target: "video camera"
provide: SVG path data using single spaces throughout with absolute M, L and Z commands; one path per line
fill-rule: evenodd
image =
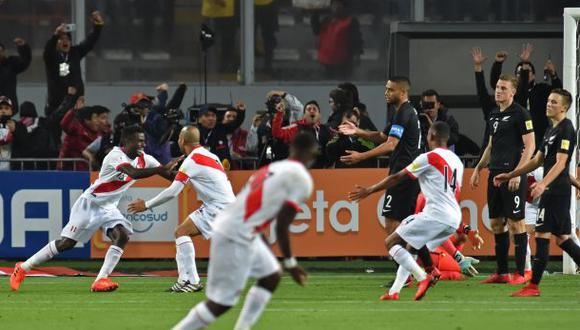
M 175 124 L 179 123 L 180 120 L 184 119 L 184 112 L 180 109 L 168 109 L 163 115 L 170 123 Z

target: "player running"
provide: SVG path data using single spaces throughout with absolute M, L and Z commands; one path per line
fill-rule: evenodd
M 191 214 L 175 229 L 176 257 L 179 277 L 177 281 L 168 291 L 173 292 L 196 292 L 204 289 L 197 271 L 195 260 L 195 250 L 192 238 L 201 235 L 206 239 L 210 239 L 212 232 L 212 223 L 216 214 L 236 199 L 225 171 L 218 157 L 200 145 L 200 133 L 196 126 L 186 126 L 181 130 L 178 141 L 178 145 L 183 153 L 188 155 L 181 166 L 173 182 L 170 186 L 155 197 L 146 202 L 140 199 L 129 204 L 129 211 L 135 213 L 156 207 L 178 196 L 188 182 L 194 186 L 198 199 L 202 201 L 202 206 Z
M 409 166 L 374 185 L 366 188 L 357 185 L 355 191 L 349 193 L 349 199 L 354 201 L 362 199 L 375 192 L 395 186 L 407 178 L 419 180 L 419 184 L 426 199 L 426 204 L 423 212 L 407 217 L 395 231 L 385 239 L 385 243 L 390 254 L 397 263 L 413 275 L 418 282 L 418 289 L 414 300 L 420 300 L 425 294 L 428 288 L 436 283 L 440 275 L 439 271 L 432 266 L 432 261 L 430 257 L 426 260 L 422 257 L 427 273 L 420 267 L 412 256 L 404 247 L 408 245 L 416 250 L 427 248 L 433 251 L 455 233 L 461 221 L 461 211 L 456 199 L 456 193 L 460 190 L 464 167 L 460 159 L 452 152 L 447 149 L 447 143 L 450 132 L 449 126 L 443 122 L 435 122 L 429 130 L 427 140 L 429 147 L 432 151 L 419 155 Z M 380 298 L 388 301 L 388 292 Z
M 558 246 L 572 257 L 575 263 L 580 264 L 580 247 L 570 238 L 571 232 L 570 204 L 571 200 L 571 183 L 569 173 L 570 161 L 576 145 L 576 134 L 572 122 L 566 118 L 566 114 L 572 102 L 572 95 L 564 89 L 553 89 L 548 98 L 546 114 L 552 125 L 544 135 L 541 147 L 533 158 L 509 173 L 505 173 L 495 176 L 493 180 L 494 185 L 498 186 L 514 177 L 528 173 L 543 165 L 544 171 L 544 178 L 532 186 L 531 198 L 541 197 L 535 231 L 536 243 L 536 255 L 532 269 L 532 278 L 529 284 L 511 295 L 514 297 L 540 296 L 539 284 L 548 262 L 550 237 L 555 236 Z
M 313 187 L 312 179 L 306 168 L 315 162 L 318 144 L 312 135 L 303 132 L 296 135 L 290 147 L 290 159 L 276 162 L 259 169 L 249 180 L 232 204 L 217 216 L 215 220 L 210 252 L 211 258 L 208 271 L 208 280 L 206 293 L 207 299 L 194 307 L 185 318 L 176 325 L 173 329 L 200 329 L 208 326 L 237 303 L 249 277 L 258 278 L 257 283 L 250 288 L 240 315 L 234 329 L 248 329 L 257 322 L 281 279 L 281 268 L 276 258 L 260 234 L 276 219 L 276 235 L 282 256 L 284 268 L 290 273 L 294 281 L 303 286 L 307 280 L 307 275 L 292 256 L 289 238 L 289 226 L 300 209 L 299 204 L 306 201 L 311 194 Z
M 118 288 L 119 284 L 110 280 L 109 276 L 119 261 L 130 236 L 133 232 L 131 222 L 124 217 L 117 207 L 119 201 L 126 191 L 139 179 L 148 177 L 158 174 L 168 179 L 172 177 L 170 172 L 177 163 L 177 159 L 163 166 L 153 157 L 144 153 L 145 141 L 145 134 L 140 126 L 129 126 L 123 130 L 121 139 L 123 147 L 114 147 L 105 157 L 97 180 L 79 197 L 71 208 L 69 221 L 62 231 L 60 239 L 52 241 L 27 260 L 16 264 L 10 279 L 11 290 L 17 291 L 24 280 L 27 272 L 57 255 L 72 248 L 79 242 L 87 242 L 99 228 L 111 239 L 112 244 L 107 251 L 103 265 L 91 287 L 91 291 L 96 292 L 114 291 Z

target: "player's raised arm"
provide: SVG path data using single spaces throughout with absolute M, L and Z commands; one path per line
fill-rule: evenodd
M 161 205 L 178 196 L 183 189 L 185 185 L 179 181 L 174 181 L 170 186 L 161 192 L 156 196 L 147 201 L 141 200 L 143 199 L 138 199 L 128 205 L 128 211 L 132 213 L 137 213 L 146 211 L 147 209 L 151 209 L 157 206 Z
M 308 275 L 303 268 L 298 265 L 296 260 L 292 255 L 289 236 L 289 227 L 296 215 L 298 210 L 296 206 L 290 203 L 286 203 L 282 207 L 278 214 L 277 219 L 276 232 L 278 240 L 278 244 L 283 257 L 284 258 L 283 263 L 284 268 L 289 272 L 295 282 L 302 286 L 306 284 L 308 277 Z

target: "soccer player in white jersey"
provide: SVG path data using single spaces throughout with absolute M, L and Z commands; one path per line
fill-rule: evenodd
M 446 148 L 450 130 L 446 123 L 438 121 L 433 124 L 428 132 L 427 141 L 431 151 L 420 155 L 409 165 L 404 169 L 367 188 L 356 186 L 355 191 L 349 193 L 349 198 L 356 201 L 364 198 L 371 194 L 396 185 L 406 179 L 418 179 L 422 192 L 427 200 L 424 210 L 417 214 L 407 217 L 395 231 L 385 239 L 385 243 L 390 254 L 397 263 L 413 275 L 418 282 L 418 289 L 414 300 L 420 300 L 425 294 L 428 288 L 436 283 L 439 273 L 436 268 L 428 269 L 433 266 L 431 260 L 422 260 L 428 273 L 420 267 L 410 253 L 405 249 L 406 245 L 417 251 L 426 247 L 432 251 L 448 239 L 457 229 L 461 221 L 461 211 L 455 195 L 460 190 L 464 168 L 460 159 L 451 151 Z M 388 291 L 381 299 L 390 300 Z
M 179 276 L 178 280 L 168 291 L 173 292 L 196 292 L 202 290 L 203 286 L 200 280 L 195 263 L 195 251 L 192 237 L 201 235 L 206 239 L 210 239 L 212 232 L 212 223 L 216 214 L 236 199 L 225 171 L 218 157 L 200 145 L 200 132 L 196 126 L 186 126 L 181 130 L 178 141 L 181 151 L 187 156 L 180 168 L 172 184 L 158 195 L 146 202 L 139 199 L 129 205 L 129 212 L 142 212 L 162 204 L 178 196 L 188 182 L 193 185 L 197 193 L 197 198 L 203 202 L 201 207 L 189 215 L 187 219 L 180 224 L 175 231 L 176 255 Z
M 262 313 L 281 279 L 281 267 L 260 233 L 276 218 L 276 235 L 281 252 L 284 258 L 283 265 L 297 284 L 305 285 L 308 276 L 292 256 L 289 238 L 289 226 L 300 208 L 299 204 L 306 201 L 311 194 L 313 187 L 312 179 L 306 168 L 315 161 L 318 145 L 314 137 L 308 133 L 302 132 L 296 135 L 290 147 L 290 159 L 276 162 L 262 168 L 255 173 L 237 196 L 236 201 L 219 214 L 215 220 L 211 244 L 206 295 L 207 299 L 194 307 L 185 318 L 176 325 L 173 329 L 200 329 L 208 326 L 237 303 L 249 277 L 257 278 L 256 284 L 250 288 L 235 326 L 236 330 L 248 329 L 255 324 Z
M 97 180 L 79 197 L 71 208 L 69 221 L 62 231 L 60 239 L 52 241 L 27 260 L 16 264 L 10 280 L 12 290 L 17 291 L 24 280 L 27 272 L 60 253 L 73 248 L 79 241 L 86 243 L 100 227 L 112 242 L 107 252 L 101 269 L 99 273 L 91 287 L 91 291 L 98 292 L 115 291 L 118 287 L 118 283 L 111 281 L 108 277 L 112 272 L 123 254 L 123 250 L 132 232 L 132 224 L 122 214 L 117 207 L 118 202 L 131 185 L 138 179 L 149 177 L 157 174 L 169 179 L 172 177 L 170 171 L 177 163 L 177 159 L 163 166 L 153 157 L 144 153 L 145 137 L 142 128 L 138 126 L 129 126 L 122 131 L 122 147 L 114 147 L 105 157 Z

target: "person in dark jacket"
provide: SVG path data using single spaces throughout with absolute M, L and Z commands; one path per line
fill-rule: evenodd
M 353 110 L 357 110 L 360 115 L 360 128 L 371 131 L 377 131 L 376 127 L 370 118 L 367 109 L 366 105 L 360 101 L 359 97 L 358 88 L 353 83 L 349 82 L 342 82 L 337 87 L 343 90 L 348 92 L 352 97 Z
M 434 89 L 428 89 L 423 92 L 421 96 L 421 111 L 419 115 L 419 118 L 421 126 L 422 136 L 423 137 L 422 141 L 425 141 L 430 127 L 436 121 L 442 121 L 447 123 L 450 128 L 450 135 L 447 144 L 450 150 L 455 151 L 455 146 L 459 139 L 459 125 L 453 116 L 448 113 L 448 109 L 444 107 L 440 100 L 439 94 Z
M 298 132 L 305 131 L 311 133 L 316 139 L 319 145 L 319 154 L 315 163 L 311 168 L 326 168 L 328 165 L 326 154 L 326 145 L 331 138 L 332 134 L 328 126 L 320 123 L 321 115 L 319 106 L 316 101 L 308 101 L 304 107 L 304 114 L 302 119 L 288 126 L 282 127 L 282 123 L 285 111 L 284 103 L 280 102 L 277 106 L 277 112 L 272 122 L 272 136 L 275 138 L 280 140 L 287 145 L 290 145 L 294 137 Z
M 20 107 L 20 123 L 26 129 L 22 132 L 21 139 L 16 139 L 13 145 L 12 158 L 32 158 L 41 159 L 50 157 L 50 133 L 44 118 L 38 116 L 34 103 L 25 100 Z M 49 168 L 46 162 L 39 161 L 37 162 L 24 162 L 22 163 L 14 162 L 10 165 L 12 170 L 44 170 Z
M 14 107 L 14 113 L 18 113 L 18 100 L 16 91 L 17 83 L 17 76 L 28 68 L 31 62 L 31 49 L 24 39 L 20 38 L 15 38 L 14 41 L 17 47 L 18 56 L 5 56 L 5 45 L 0 43 L 0 94 L 5 96 L 12 100 Z
M 345 113 L 353 109 L 352 99 L 347 92 L 341 89 L 332 89 L 329 94 L 329 103 L 331 110 L 331 114 L 326 124 L 332 129 L 336 131 L 341 123 Z
M 91 14 L 94 26 L 92 32 L 88 35 L 86 39 L 76 46 L 72 46 L 71 36 L 70 32 L 66 32 L 66 24 L 62 24 L 56 28 L 54 35 L 46 43 L 43 55 L 48 86 L 47 105 L 45 112 L 47 117 L 61 104 L 67 92 L 67 88 L 71 86 L 76 87 L 78 96 L 84 96 L 84 86 L 80 63 L 82 59 L 93 49 L 99 38 L 104 22 L 99 12 L 96 11 Z
M 374 142 L 354 135 L 350 136 L 338 133 L 326 144 L 326 155 L 330 164 L 334 164 L 334 168 L 371 168 L 376 167 L 377 163 L 376 159 L 368 159 L 353 165 L 348 165 L 340 161 L 340 157 L 347 155 L 346 150 L 353 150 L 362 153 L 371 150 L 376 146 Z M 353 123 L 356 127 L 360 127 L 360 118 L 362 117 L 358 111 L 354 110 L 346 112 L 343 118 L 343 123 L 348 122 Z
M 235 120 L 226 124 L 217 121 L 217 109 L 212 106 L 205 106 L 200 110 L 198 118 L 198 126 L 200 133 L 200 139 L 201 145 L 207 148 L 208 150 L 217 155 L 222 162 L 225 169 L 230 169 L 231 157 L 228 146 L 227 135 L 232 133 L 241 126 L 245 118 L 245 113 L 246 107 L 244 103 L 238 100 L 235 110 L 237 115 Z
M 514 98 L 516 102 L 530 111 L 534 128 L 536 149 L 540 148 L 543 137 L 549 122 L 546 113 L 546 104 L 552 89 L 559 88 L 563 88 L 562 82 L 558 76 L 554 65 L 550 59 L 547 60 L 544 67 L 544 79 L 551 80 L 551 84 L 544 82 L 536 82 L 536 73 L 534 65 L 531 62 L 531 55 L 534 47 L 530 44 L 525 44 L 520 55 L 520 62 L 516 65 L 515 74 L 518 78 L 520 86 L 518 92 Z M 496 53 L 496 55 L 490 74 L 490 84 L 494 89 L 502 72 L 502 64 L 507 58 L 507 52 L 501 51 Z

